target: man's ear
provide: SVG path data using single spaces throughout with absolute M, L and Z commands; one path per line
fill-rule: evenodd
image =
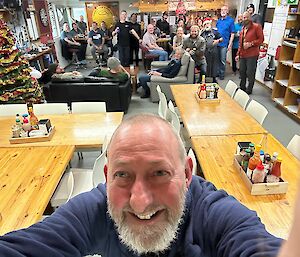
M 188 188 L 192 180 L 192 176 L 193 162 L 191 158 L 192 157 L 187 156 L 186 158 L 185 165 L 185 177 L 186 177 L 185 179 L 187 188 Z
M 107 184 L 107 175 L 108 169 L 107 164 L 105 164 L 104 169 L 104 173 L 106 181 Z

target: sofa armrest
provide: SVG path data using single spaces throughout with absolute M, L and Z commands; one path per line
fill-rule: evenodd
M 168 78 L 160 76 L 151 76 L 151 82 L 153 82 L 160 83 L 158 82 L 167 83 L 171 83 L 169 84 L 174 83 L 184 82 L 188 79 L 187 78 L 186 76 L 180 76 L 172 78 Z
M 162 68 L 166 67 L 168 65 L 169 61 L 153 61 L 151 64 L 151 69 L 155 69 Z

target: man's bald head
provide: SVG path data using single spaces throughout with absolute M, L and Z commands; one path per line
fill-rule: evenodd
M 142 126 L 145 131 L 144 136 L 147 136 L 147 129 L 151 135 L 151 133 L 164 133 L 172 138 L 176 141 L 178 148 L 178 152 L 180 160 L 184 163 L 186 156 L 186 152 L 182 141 L 180 137 L 174 129 L 170 123 L 163 119 L 158 116 L 151 114 L 139 114 L 130 117 L 124 120 L 118 127 L 114 133 L 110 141 L 107 152 L 109 158 L 109 151 L 112 145 L 118 142 L 119 138 L 127 137 L 131 134 L 135 135 L 137 127 Z M 141 137 L 141 141 L 143 140 Z

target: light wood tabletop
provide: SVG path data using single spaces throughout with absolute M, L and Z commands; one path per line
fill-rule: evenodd
M 7 148 L 0 148 L 0 236 L 13 230 L 27 227 L 40 220 L 47 205 L 60 179 L 74 152 L 74 146 L 53 146 L 49 147 L 29 147 Z
M 117 127 L 121 123 L 123 116 L 123 112 L 108 112 L 104 113 L 82 114 L 49 115 L 38 116 L 39 119 L 49 118 L 53 127 L 55 125 L 55 132 L 52 139 L 49 141 L 33 143 L 19 144 L 10 144 L 9 139 L 11 136 L 11 125 L 15 124 L 15 117 L 4 117 L 0 118 L 0 147 L 9 147 L 32 146 L 46 146 L 69 145 L 75 146 L 77 149 L 92 148 L 98 148 L 102 145 L 105 135 L 111 136 Z
M 195 97 L 195 93 L 197 90 L 198 84 L 187 84 L 183 85 L 172 85 L 171 88 L 175 101 L 180 113 L 181 117 L 190 137 L 194 136 L 209 135 L 245 134 L 263 133 L 267 131 L 253 118 L 221 88 L 220 87 L 219 93 L 220 103 L 198 103 Z
M 191 137 L 192 144 L 206 180 L 210 181 L 219 189 L 224 189 L 228 194 L 232 195 L 238 200 L 250 209 L 256 211 L 269 232 L 278 237 L 287 238 L 288 233 L 292 222 L 294 202 L 296 195 L 298 183 L 300 176 L 300 162 L 279 142 L 270 134 L 268 134 L 266 146 L 264 150 L 272 155 L 276 150 L 283 159 L 282 166 L 282 176 L 283 180 L 288 182 L 288 190 L 286 194 L 276 195 L 252 196 L 233 165 L 233 160 L 237 146 L 237 142 L 245 142 L 250 141 L 257 144 L 261 141 L 262 135 L 257 134 L 255 135 L 238 135 L 216 136 L 207 136 Z

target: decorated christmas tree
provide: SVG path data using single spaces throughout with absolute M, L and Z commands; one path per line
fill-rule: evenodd
M 31 69 L 27 60 L 22 56 L 20 52 L 15 46 L 15 39 L 13 35 L 4 21 L 0 18 L 0 104 L 13 103 L 39 103 L 43 100 L 43 96 L 41 87 L 36 79 L 30 76 Z

